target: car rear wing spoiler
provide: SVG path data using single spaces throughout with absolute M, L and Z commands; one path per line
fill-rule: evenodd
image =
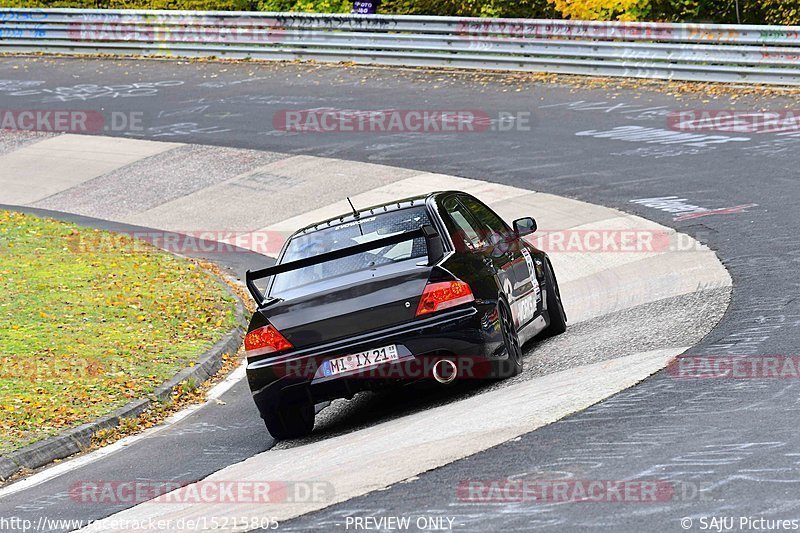
M 246 275 L 246 286 L 258 306 L 263 304 L 265 297 L 257 287 L 255 281 L 264 278 L 335 260 L 380 248 L 420 238 L 425 238 L 427 250 L 428 265 L 433 266 L 444 256 L 443 244 L 438 232 L 430 225 L 424 225 L 418 229 L 402 233 L 337 250 L 253 271 L 247 270 Z

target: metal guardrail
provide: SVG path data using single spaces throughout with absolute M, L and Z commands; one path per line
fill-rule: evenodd
M 702 81 L 800 85 L 800 26 L 767 26 L 609 22 L 554 20 L 459 18 L 449 17 L 278 13 L 48 9 L 0 9 L 0 53 L 25 53 L 104 54 L 191 57 L 249 58 L 263 60 L 306 60 L 368 64 L 550 72 L 573 74 Z

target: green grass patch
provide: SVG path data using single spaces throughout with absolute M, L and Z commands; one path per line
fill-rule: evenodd
M 132 238 L 24 214 L 0 211 L 0 454 L 108 413 L 134 399 L 146 397 L 154 388 L 191 363 L 235 324 L 234 301 L 218 279 L 193 263 L 171 255 Z

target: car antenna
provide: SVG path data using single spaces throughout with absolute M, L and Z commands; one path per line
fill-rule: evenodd
M 360 218 L 360 214 L 358 212 L 355 208 L 349 196 L 346 198 L 353 212 L 354 216 L 356 219 Z
M 346 197 L 346 198 L 353 212 L 355 220 L 358 221 L 360 217 L 359 213 L 355 208 L 349 196 Z M 358 227 L 361 234 L 363 237 L 363 230 L 360 224 L 361 223 L 357 223 Z

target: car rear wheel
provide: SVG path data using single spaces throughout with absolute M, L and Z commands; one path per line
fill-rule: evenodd
M 501 331 L 505 348 L 507 355 L 507 359 L 497 362 L 495 366 L 495 376 L 499 378 L 507 378 L 517 375 L 522 371 L 523 365 L 523 355 L 518 336 L 513 322 L 513 318 L 507 304 L 501 300 L 499 307 L 499 312 Z
M 262 414 L 265 424 L 270 434 L 277 440 L 283 440 L 308 436 L 313 431 L 315 415 L 315 411 L 313 403 L 307 401 L 306 403 L 296 404 L 270 408 Z
M 545 295 L 547 303 L 547 307 L 550 323 L 542 332 L 542 337 L 551 337 L 565 332 L 567 328 L 567 318 L 564 310 L 556 277 L 551 264 L 548 259 L 545 264 Z

